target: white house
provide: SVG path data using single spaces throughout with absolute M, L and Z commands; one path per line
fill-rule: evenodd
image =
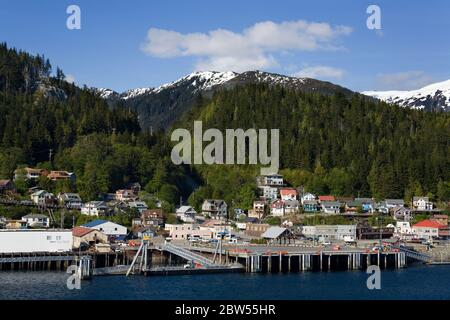
M 193 233 L 193 231 L 196 226 L 193 224 L 166 224 L 165 226 L 165 230 L 170 232 L 169 233 L 169 237 L 170 237 L 174 240 L 188 240 L 189 238 Z
M 271 205 L 271 215 L 274 216 L 284 216 L 285 214 L 285 202 L 282 200 L 275 200 Z
M 94 229 L 100 231 L 109 236 L 117 236 L 126 235 L 128 234 L 127 229 L 127 228 L 121 225 L 117 224 L 116 223 L 104 220 L 95 220 L 83 225 L 83 227 Z
M 57 197 L 60 203 L 68 208 L 73 209 L 81 209 L 81 208 L 83 204 L 80 196 L 76 193 L 59 193 Z
M 273 186 L 282 187 L 284 184 L 284 180 L 282 175 L 274 174 L 273 175 L 269 175 L 261 176 L 257 177 L 257 182 L 258 186 Z
M 297 200 L 298 196 L 298 193 L 296 189 L 290 188 L 284 188 L 279 190 L 280 194 L 282 200 Z
M 413 206 L 416 210 L 423 211 L 432 210 L 433 208 L 433 203 L 429 201 L 429 197 L 413 197 Z
M 336 201 L 322 201 L 321 204 L 322 211 L 327 214 L 339 214 L 340 212 L 340 202 Z
M 195 222 L 195 216 L 197 213 L 195 209 L 193 207 L 189 206 L 180 206 L 176 211 L 176 216 L 182 221 L 186 223 L 191 223 Z
M 406 221 L 397 221 L 396 224 L 395 229 L 396 233 L 400 234 L 401 235 L 410 235 L 414 232 L 413 231 L 410 225 L 410 222 Z
M 40 214 L 29 214 L 25 216 L 23 216 L 21 220 L 26 222 L 28 227 L 41 227 L 48 228 L 50 227 L 50 223 L 49 219 L 46 215 Z
M 54 199 L 54 195 L 44 190 L 40 190 L 35 192 L 30 196 L 32 201 L 36 204 L 39 205 L 51 204 L 52 203 Z
M 319 225 L 315 226 L 306 226 L 302 227 L 302 234 L 308 237 L 316 237 L 320 240 L 344 240 L 349 237 L 355 239 L 356 239 L 356 225 Z
M 418 223 L 417 223 L 412 227 L 414 234 L 416 234 L 418 238 L 426 239 L 430 239 L 434 238 L 439 237 L 440 230 L 447 229 L 448 231 L 448 226 L 445 226 L 438 222 L 433 220 L 424 220 Z
M 87 203 L 86 203 L 82 206 L 81 210 L 81 214 L 87 215 L 90 216 L 98 216 L 104 214 L 108 211 L 108 207 L 105 202 L 101 201 L 92 201 Z
M 301 197 L 301 204 L 303 205 L 305 201 L 313 201 L 317 198 L 316 197 L 314 194 L 310 193 L 304 193 Z
M 265 186 L 261 188 L 263 197 L 268 200 L 276 200 L 278 197 L 278 188 L 269 186 Z

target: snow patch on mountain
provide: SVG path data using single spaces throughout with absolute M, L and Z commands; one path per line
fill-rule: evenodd
M 417 90 L 405 91 L 365 91 L 361 93 L 384 101 L 388 103 L 397 104 L 404 107 L 408 107 L 414 109 L 420 109 L 444 111 L 450 111 L 450 80 L 432 84 Z

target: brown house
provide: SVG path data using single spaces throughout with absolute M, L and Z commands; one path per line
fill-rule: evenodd
M 108 243 L 108 236 L 105 234 L 95 229 L 88 228 L 84 227 L 76 227 L 72 229 L 73 241 L 73 247 L 76 249 L 80 248 L 81 245 L 85 245 L 90 247 L 100 243 Z
M 144 211 L 141 215 L 141 221 L 143 226 L 146 227 L 153 226 L 155 227 L 160 226 L 164 224 L 164 213 L 163 209 L 158 208 L 160 209 L 149 209 Z
M 0 193 L 13 192 L 15 192 L 15 187 L 12 181 L 8 179 L 7 180 L 3 179 L 4 180 L 0 180 Z

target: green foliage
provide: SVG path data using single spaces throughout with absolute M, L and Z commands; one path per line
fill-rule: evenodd
M 272 226 L 279 226 L 281 223 L 281 219 L 278 217 L 270 216 L 265 219 L 265 221 L 266 223 Z

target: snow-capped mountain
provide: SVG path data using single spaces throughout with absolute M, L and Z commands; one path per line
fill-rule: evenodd
M 450 80 L 432 84 L 417 90 L 405 91 L 366 91 L 361 93 L 384 101 L 388 103 L 397 104 L 403 107 L 406 107 L 414 109 L 419 109 L 429 111 L 439 111 L 450 112 Z
M 120 101 L 124 105 L 130 107 L 138 112 L 142 128 L 166 128 L 177 119 L 179 115 L 191 107 L 195 99 L 200 93 L 205 96 L 209 96 L 217 89 L 229 89 L 234 87 L 252 83 L 263 83 L 273 86 L 277 85 L 301 90 L 309 92 L 319 92 L 325 94 L 331 94 L 337 92 L 348 94 L 352 93 L 351 91 L 331 83 L 307 78 L 299 78 L 259 71 L 248 71 L 242 73 L 209 71 L 207 72 L 197 72 L 190 74 L 175 81 L 162 85 L 156 88 L 141 88 L 129 90 L 120 94 L 110 89 L 94 89 L 101 97 L 107 100 L 110 104 L 114 104 Z

